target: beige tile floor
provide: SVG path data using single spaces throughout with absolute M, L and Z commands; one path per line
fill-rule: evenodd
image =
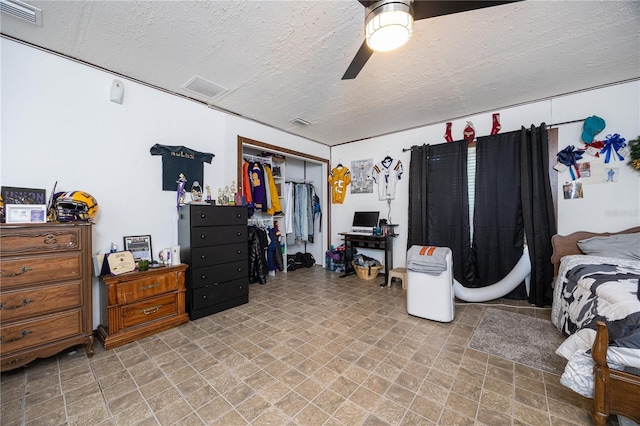
M 438 323 L 407 315 L 405 295 L 398 282 L 390 288 L 379 288 L 379 281 L 365 282 L 352 277 L 343 278 L 318 266 L 270 277 L 267 285 L 251 284 L 249 303 L 111 350 L 104 350 L 98 341 L 94 357 L 87 358 L 81 346 L 47 359 L 35 361 L 27 367 L 1 374 L 1 425 L 99 424 L 184 425 L 462 425 L 589 425 L 588 401 L 560 385 L 558 376 L 469 349 L 467 345 L 487 305 L 459 305 L 452 323 Z M 550 311 L 529 309 L 524 302 L 503 301 L 514 305 L 503 309 L 548 318 Z

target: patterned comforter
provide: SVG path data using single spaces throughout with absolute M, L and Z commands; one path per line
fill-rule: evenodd
M 552 323 L 569 338 L 555 351 L 569 361 L 560 382 L 584 396 L 591 397 L 593 390 L 591 347 L 595 338 L 597 321 L 604 321 L 607 325 L 610 341 L 608 355 L 608 361 L 611 367 L 620 370 L 629 367 L 640 368 L 640 300 L 638 296 L 640 277 L 640 262 L 620 259 L 578 255 L 571 255 L 563 258 L 554 287 L 554 300 L 552 310 Z

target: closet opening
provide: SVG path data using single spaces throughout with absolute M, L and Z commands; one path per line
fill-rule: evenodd
M 308 188 L 310 196 L 314 193 L 318 197 L 321 214 L 315 215 L 312 223 L 307 225 L 314 232 L 308 237 L 300 238 L 298 234 L 301 230 L 297 229 L 289 233 L 282 232 L 282 243 L 286 271 L 287 255 L 293 255 L 298 252 L 311 254 L 315 258 L 315 263 L 324 266 L 325 253 L 330 245 L 331 228 L 328 179 L 329 160 L 304 153 L 244 137 L 238 135 L 237 144 L 237 180 L 239 188 L 244 180 L 243 164 L 247 162 L 258 163 L 271 169 L 282 207 L 282 212 L 267 213 L 258 209 L 254 209 L 253 215 L 249 218 L 248 225 L 253 225 L 273 226 L 276 222 L 278 229 L 284 230 L 286 221 L 292 219 L 291 209 L 287 216 L 287 191 L 293 187 L 298 191 Z M 291 231 L 291 221 L 287 229 Z

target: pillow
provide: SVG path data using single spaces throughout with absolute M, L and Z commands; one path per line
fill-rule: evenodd
M 592 255 L 625 259 L 632 260 L 640 260 L 640 233 L 634 233 L 632 234 L 622 234 L 607 236 L 598 236 L 578 241 L 578 246 L 582 252 L 588 255 Z

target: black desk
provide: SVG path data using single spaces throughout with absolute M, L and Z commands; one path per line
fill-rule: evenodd
M 388 273 L 393 267 L 393 239 L 396 234 L 389 234 L 384 236 L 355 234 L 347 232 L 338 233 L 343 237 L 345 245 L 344 263 L 345 271 L 340 277 L 342 278 L 355 273 L 351 263 L 353 259 L 353 248 L 364 248 L 381 250 L 385 251 L 384 269 L 385 271 L 385 282 L 380 285 L 386 285 L 386 277 Z

